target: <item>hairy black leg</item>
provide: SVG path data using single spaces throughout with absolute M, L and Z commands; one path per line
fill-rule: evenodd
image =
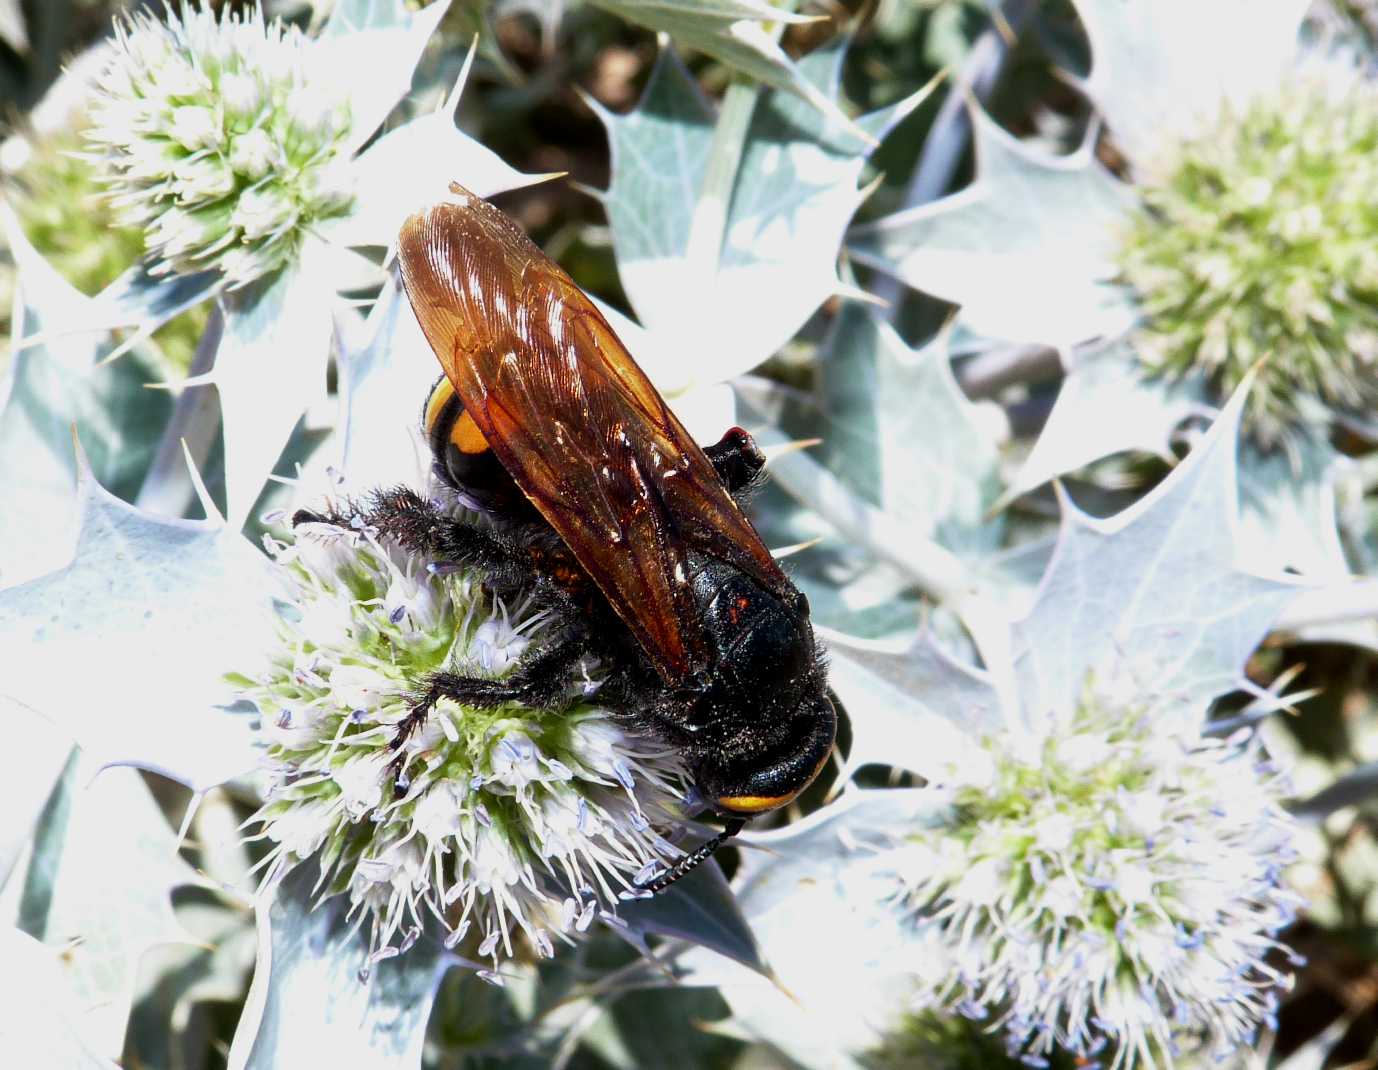
M 498 679 L 465 676 L 448 672 L 437 672 L 428 679 L 424 702 L 429 707 L 442 696 L 467 705 L 489 707 L 515 701 L 533 707 L 553 707 L 560 703 L 575 678 L 575 670 L 590 647 L 587 631 L 577 626 L 571 628 L 555 642 L 541 647 L 532 657 L 506 676 Z
M 399 487 L 374 493 L 367 507 L 350 513 L 299 510 L 293 517 L 293 526 L 305 523 L 326 523 L 349 530 L 368 528 L 397 541 L 409 552 L 441 560 L 471 564 L 484 570 L 495 587 L 515 587 L 535 582 L 536 575 L 530 560 L 516 540 L 492 530 L 453 520 L 409 488 Z
M 586 627 L 573 623 L 559 639 L 540 648 L 534 656 L 505 677 L 495 679 L 469 676 L 443 671 L 432 674 L 407 716 L 399 722 L 389 749 L 400 750 L 407 738 L 425 722 L 431 710 L 442 697 L 466 705 L 485 708 L 515 702 L 538 708 L 549 708 L 561 703 L 574 681 L 580 661 L 590 649 L 590 638 Z M 400 754 L 389 764 L 388 773 L 394 780 L 398 795 L 405 792 L 406 786 L 401 777 L 406 757 Z
M 752 486 L 764 466 L 765 458 L 749 433 L 738 426 L 729 429 L 717 443 L 706 448 L 705 452 L 718 474 L 721 481 L 729 492 L 735 494 Z

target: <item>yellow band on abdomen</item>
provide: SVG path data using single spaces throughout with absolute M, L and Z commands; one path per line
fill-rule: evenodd
M 435 429 L 445 407 L 455 395 L 454 386 L 447 377 L 442 377 L 434 386 L 427 402 L 424 414 L 423 430 L 428 437 L 434 434 Z
M 772 797 L 755 796 L 720 797 L 715 801 L 719 807 L 730 812 L 755 814 L 777 808 L 786 804 L 794 798 L 794 793 Z

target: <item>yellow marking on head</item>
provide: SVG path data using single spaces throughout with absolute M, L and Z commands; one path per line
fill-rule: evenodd
M 481 454 L 489 449 L 489 445 L 466 409 L 460 416 L 451 430 L 449 440 L 462 453 L 469 455 Z
M 436 425 L 445 407 L 454 396 L 455 392 L 453 385 L 447 377 L 442 377 L 435 385 L 426 403 L 423 424 L 423 429 L 427 436 L 433 434 Z
M 743 814 L 755 814 L 775 809 L 791 801 L 797 793 L 769 797 L 763 796 L 731 796 L 719 797 L 715 802 L 720 808 L 729 812 Z

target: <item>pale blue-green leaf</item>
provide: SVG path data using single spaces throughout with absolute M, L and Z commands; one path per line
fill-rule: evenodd
M 686 257 L 714 140 L 715 114 L 682 64 L 668 50 L 661 55 L 637 109 L 625 117 L 598 111 L 607 127 L 612 157 L 612 182 L 603 199 L 610 220 L 620 276 L 639 319 L 647 329 L 672 341 L 682 362 L 698 382 L 729 379 L 761 362 L 783 344 L 839 285 L 835 265 L 844 230 L 863 195 L 856 185 L 872 146 L 789 93 L 769 92 L 761 94 L 751 113 L 717 258 Z M 799 67 L 819 90 L 835 98 L 845 42 L 837 41 L 805 57 Z M 918 104 L 924 90 L 859 122 L 872 134 L 881 135 Z
M 1290 808 L 1296 816 L 1313 819 L 1323 819 L 1338 810 L 1351 806 L 1356 806 L 1378 796 L 1378 762 L 1370 762 L 1350 771 L 1316 794 L 1292 804 Z
M 1056 157 L 1016 140 L 975 104 L 971 109 L 978 178 L 969 187 L 939 200 L 854 228 L 847 245 L 857 260 L 899 278 L 909 286 L 961 306 L 960 319 L 973 332 L 1010 341 L 1068 345 L 1121 332 L 1133 319 L 1126 292 L 1112 281 L 1118 271 L 1114 259 L 1119 227 L 1131 202 L 1130 192 L 1098 163 L 1089 143 L 1068 157 Z
M 351 212 L 321 226 L 321 235 L 334 242 L 347 245 L 391 246 L 408 215 L 449 197 L 449 183 L 457 182 L 481 198 L 544 181 L 550 176 L 524 174 L 507 165 L 498 155 L 456 127 L 457 94 L 452 94 L 439 111 L 416 118 L 384 134 L 349 165 L 354 182 L 355 202 Z
M 648 330 L 602 300 L 592 297 L 595 304 L 681 421 L 700 444 L 707 445 L 718 441 L 724 431 L 737 423 L 735 398 L 731 386 L 698 378 L 694 362 L 685 360 L 677 339 Z
M 92 332 L 102 336 L 111 329 L 129 328 L 120 344 L 106 347 L 102 360 L 114 360 L 143 343 L 157 330 L 175 317 L 211 298 L 223 289 L 223 276 L 216 270 L 187 275 L 155 275 L 150 272 L 151 261 L 130 268 L 94 297 L 84 299 L 70 308 L 60 323 L 51 329 L 63 336 Z M 39 341 L 47 341 L 41 333 Z
M 775 477 L 777 461 L 768 462 L 766 483 L 748 499 L 749 516 L 768 547 L 777 552 L 789 551 L 784 566 L 792 581 L 809 599 L 813 622 L 864 639 L 913 636 L 920 619 L 923 598 L 914 590 L 913 579 L 891 563 L 879 559 L 857 540 L 843 536 L 835 526 L 821 516 L 810 496 L 792 479 L 789 493 Z M 823 438 L 823 447 L 843 433 L 825 419 L 812 396 L 755 376 L 743 376 L 733 382 L 731 389 L 745 401 L 738 421 L 761 443 L 776 445 L 784 441 Z M 808 462 L 840 486 L 839 478 L 812 461 Z M 777 462 L 790 466 L 788 457 Z
M 223 288 L 223 276 L 216 270 L 187 275 L 156 275 L 151 273 L 152 261 L 130 267 L 98 294 L 88 297 L 71 289 L 61 320 L 15 331 L 15 337 L 27 345 L 42 345 L 85 335 L 96 335 L 96 341 L 106 346 L 101 359 L 112 360 L 136 346 L 173 318 L 211 298 Z M 33 273 L 35 259 L 42 260 L 25 239 L 16 240 L 16 231 L 7 227 L 6 235 L 17 255 L 22 271 Z M 132 331 L 117 347 L 106 340 L 107 332 L 128 327 Z
M 420 1067 L 425 1030 L 437 984 L 447 966 L 445 952 L 425 939 L 400 956 L 370 966 L 365 980 L 359 974 L 368 964 L 367 932 L 355 931 L 345 917 L 347 903 L 337 896 L 313 907 L 312 889 L 319 872 L 314 861 L 297 866 L 274 888 L 271 903 L 259 907 L 258 956 L 254 979 L 228 1057 L 229 1070 L 261 1070 L 314 1065 L 348 1067 L 352 1070 L 402 1070 Z
M 273 579 L 266 558 L 243 538 L 216 522 L 164 519 L 135 509 L 107 493 L 83 466 L 78 492 L 80 522 L 75 558 L 63 570 L 0 592 L 0 647 L 15 654 L 0 677 L 0 693 L 35 710 L 72 735 L 97 761 L 137 763 L 197 788 L 211 786 L 255 766 L 257 759 L 246 717 L 228 712 L 235 698 L 221 677 L 226 671 L 252 669 L 264 656 L 272 635 Z
M 330 16 L 319 36 L 322 41 L 337 37 L 346 37 L 361 31 L 406 28 L 413 12 L 405 0 L 334 0 Z
M 620 278 L 642 323 L 649 329 L 678 318 L 670 292 L 671 273 L 687 248 L 693 211 L 701 189 L 713 140 L 714 110 L 687 69 L 670 49 L 661 50 L 637 107 L 626 115 L 615 115 L 595 107 L 607 130 L 612 181 L 602 199 L 611 225 Z
M 166 1067 L 197 1065 L 191 1055 L 203 1031 L 193 1026 L 211 1012 L 203 1003 L 241 1004 L 249 985 L 257 947 L 251 909 L 235 892 L 253 887 L 252 860 L 241 826 L 242 814 L 227 789 L 217 788 L 201 797 L 186 837 L 196 848 L 196 866 L 207 882 L 219 885 L 230 894 L 216 894 L 204 889 L 180 895 L 174 908 L 178 924 L 195 942 L 154 947 L 144 958 L 139 990 L 127 1033 L 126 1054 L 131 1065 Z
M 718 1035 L 711 1025 L 726 1009 L 721 997 L 712 990 L 674 985 L 628 991 L 613 1000 L 601 1020 L 608 1026 L 596 1040 L 585 1032 L 581 1045 L 610 1062 L 615 1070 L 640 1070 L 647 1067 L 671 1065 L 686 1067 L 734 1067 L 741 1052 L 740 1045 Z
M 1154 0 L 1151 4 L 1120 0 L 1072 0 L 1090 41 L 1093 69 L 1081 85 L 1104 118 L 1119 148 L 1135 164 L 1148 167 L 1179 137 L 1192 135 L 1219 118 L 1222 107 L 1243 108 L 1256 93 L 1275 91 L 1296 59 L 1298 31 L 1311 0 L 1216 0 L 1204 5 L 1191 0 Z
M 429 450 L 417 443 L 416 430 L 420 423 L 420 409 L 431 387 L 443 373 L 393 272 L 372 308 L 365 329 L 366 342 L 359 348 L 343 347 L 340 356 L 342 406 L 345 414 L 342 457 L 337 462 L 352 486 L 365 487 L 417 482 L 429 467 Z
M 852 726 L 853 741 L 846 765 L 847 777 L 866 765 L 877 764 L 911 770 L 938 784 L 957 779 L 982 737 L 1003 732 L 1009 721 L 988 674 L 959 663 L 940 648 L 926 631 L 906 647 L 870 642 L 819 629 L 830 658 L 829 682 L 845 707 Z
M 965 562 L 951 551 L 902 524 L 846 487 L 833 473 L 795 447 L 782 450 L 772 459 L 769 470 L 772 479 L 804 506 L 815 509 L 841 535 L 876 559 L 898 569 L 918 588 L 957 613 L 986 665 L 1006 665 L 1010 659 L 1008 619 L 995 600 L 989 598 L 974 582 L 975 576 Z M 776 432 L 756 436 L 760 446 L 768 451 L 792 445 Z M 741 398 L 745 420 L 760 420 L 760 414 Z M 1007 673 L 997 678 L 1000 688 L 1011 683 Z
M 1197 378 L 1174 379 L 1149 374 L 1124 339 L 1079 354 L 1062 385 L 1050 416 L 1007 494 L 1011 498 L 1027 492 L 1056 477 L 1071 473 L 1093 462 L 1120 452 L 1143 451 L 1171 460 L 1170 437 L 1187 417 L 1213 413 L 1205 383 Z
M 803 62 L 795 64 L 763 24 L 806 22 L 808 18 L 762 0 L 593 0 L 594 5 L 658 32 L 667 33 L 677 46 L 705 53 L 753 79 L 775 89 L 798 95 L 813 107 L 844 126 L 850 123 L 833 96 L 826 93 L 809 77 Z
M 197 943 L 156 946 L 144 956 L 140 977 L 145 989 L 137 997 L 127 1031 L 125 1049 L 130 1065 L 161 1067 L 194 1065 L 191 1055 L 197 1043 L 199 1031 L 191 1028 L 193 1017 L 202 1003 L 240 1004 L 249 985 L 255 951 L 255 935 L 249 911 L 217 902 L 190 902 L 177 905 L 177 922 L 197 939 Z
M 912 637 L 921 619 L 926 604 L 914 591 L 912 581 L 888 564 L 879 562 L 845 543 L 831 527 L 825 527 L 814 536 L 825 541 L 789 555 L 783 564 L 792 581 L 809 598 L 811 618 L 814 624 L 861 639 L 898 641 Z M 783 545 L 776 540 L 768 545 Z
M 188 936 L 175 922 L 171 898 L 174 887 L 196 880 L 193 870 L 177 853 L 177 838 L 140 775 L 133 769 L 100 770 L 99 764 L 84 752 L 68 765 L 38 824 L 21 902 L 20 927 L 61 954 L 61 969 L 84 1011 L 77 1028 L 91 1049 L 114 1056 L 120 1053 L 134 994 L 139 959 L 146 949 L 160 943 L 185 942 Z
M 0 207 L 0 217 L 18 273 L 12 318 L 14 338 L 46 338 L 14 351 L 0 384 L 0 493 L 6 505 L 0 520 L 0 584 L 13 585 L 51 570 L 69 561 L 75 538 L 74 488 L 77 473 L 71 432 L 75 424 L 85 440 L 91 463 L 100 477 L 120 494 L 133 497 L 155 450 L 156 437 L 168 411 L 168 398 L 144 386 L 157 378 L 140 354 L 108 367 L 99 366 L 114 344 L 107 331 L 67 333 L 73 319 L 85 315 L 93 302 L 64 280 L 30 243 L 8 209 Z
M 83 1040 L 77 1026 L 80 1016 L 75 997 L 60 969 L 58 954 L 20 930 L 0 925 L 0 956 L 15 983 L 6 986 L 5 998 L 0 1010 L 0 1065 L 8 1067 L 28 1067 L 46 1070 L 118 1070 L 115 1063 L 96 1054 Z
M 347 155 L 364 146 L 411 87 L 414 71 L 426 45 L 449 6 L 450 0 L 436 0 L 421 11 L 410 11 L 403 0 L 343 4 L 306 56 L 314 77 L 328 85 L 347 87 L 351 109 L 351 131 L 340 151 Z
M 984 592 L 1005 607 L 1007 617 L 1012 620 L 1025 616 L 1031 608 L 1038 586 L 1050 563 L 1056 546 L 1056 538 L 1051 535 L 1037 535 L 1024 539 L 1012 537 L 1013 546 L 972 562 L 973 573 Z
M 138 264 L 127 270 L 93 298 L 94 314 L 103 318 L 103 324 L 111 327 L 132 326 L 141 334 L 150 334 L 176 316 L 208 299 L 223 287 L 223 278 L 218 270 L 186 275 L 173 274 L 157 276 L 150 273 L 150 263 Z
M 24 739 L 24 761 L 14 763 L 8 772 L 4 795 L 6 820 L 0 827 L 0 888 L 4 888 L 32 836 L 34 826 L 65 767 L 72 750 L 71 739 L 50 722 L 33 711 L 0 697 L 0 723 L 17 738 Z
M 708 861 L 664 891 L 646 900 L 634 900 L 623 904 L 619 911 L 634 932 L 642 935 L 653 934 L 685 940 L 709 949 L 759 971 L 765 970 L 754 938 L 720 869 L 713 860 Z
M 782 564 L 796 586 L 808 596 L 813 622 L 861 638 L 912 637 L 920 620 L 923 602 L 910 577 L 890 563 L 878 560 L 864 548 L 843 536 L 816 511 L 784 491 L 770 476 L 768 465 L 766 482 L 748 501 L 748 511 L 754 526 L 771 551 L 789 551 Z M 747 431 L 767 436 L 773 432 L 752 421 L 746 421 Z
M 1180 708 L 1186 712 L 1235 687 L 1247 659 L 1283 607 L 1300 589 L 1293 583 L 1251 575 L 1238 568 L 1235 442 L 1245 394 L 1240 390 L 1182 463 L 1137 504 L 1104 521 L 1083 514 L 1063 495 L 1063 524 L 1056 550 L 1029 615 L 1015 624 L 1016 671 L 1027 720 L 1045 726 L 1071 715 L 1092 671 L 1103 681 L 1132 682 L 1143 695 L 1183 698 Z
M 905 345 L 896 332 L 871 309 L 854 305 L 841 311 L 821 355 L 818 394 L 826 423 L 820 428 L 822 457 L 838 476 L 917 534 L 934 539 L 955 552 L 979 554 L 998 544 L 1002 523 L 986 519 L 999 490 L 998 451 L 953 377 L 945 335 L 940 335 L 917 352 Z
M 1310 624 L 1294 629 L 1287 629 L 1287 635 L 1300 643 L 1352 646 L 1378 654 L 1378 620 L 1370 618 L 1362 620 L 1346 620 L 1327 623 Z
M 1373 577 L 1371 566 L 1365 575 L 1340 578 L 1300 594 L 1287 608 L 1275 623 L 1275 628 L 1295 641 L 1307 643 L 1347 644 L 1378 652 L 1378 578 Z
M 233 531 L 241 528 L 305 408 L 325 396 L 327 363 L 332 332 L 331 293 L 322 274 L 331 254 L 323 245 L 308 243 L 300 262 L 225 296 L 225 330 L 214 368 L 209 377 L 219 390 L 224 434 L 228 524 Z
M 737 894 L 773 972 L 768 979 L 718 957 L 693 951 L 682 960 L 688 983 L 717 985 L 733 1009 L 736 1025 L 775 1046 L 805 1067 L 855 1067 L 854 1057 L 877 1044 L 903 1012 L 908 991 L 905 979 L 913 970 L 912 931 L 893 902 L 897 883 L 886 874 L 883 858 L 876 850 L 944 813 L 942 796 L 927 790 L 849 791 L 834 803 L 783 830 L 747 836 Z
M 968 575 L 965 566 L 953 554 L 930 539 L 911 531 L 855 492 L 805 451 L 791 447 L 795 443 L 769 420 L 755 402 L 763 398 L 754 381 L 744 381 L 736 386 L 742 421 L 752 428 L 758 445 L 772 455 L 766 468 L 772 484 L 779 487 L 802 505 L 817 512 L 842 538 L 893 566 L 937 598 L 966 595 Z
M 1337 525 L 1336 482 L 1339 467 L 1346 463 L 1322 429 L 1301 429 L 1290 438 L 1287 448 L 1264 452 L 1246 438 L 1240 445 L 1238 467 L 1240 503 L 1240 561 L 1254 571 L 1291 569 L 1311 578 L 1334 581 L 1349 573 Z

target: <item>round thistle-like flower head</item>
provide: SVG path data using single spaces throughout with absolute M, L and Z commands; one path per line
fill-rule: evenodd
M 267 540 L 293 596 L 279 624 L 280 644 L 266 671 L 234 678 L 260 710 L 272 786 L 255 820 L 273 846 L 266 861 L 269 875 L 319 852 L 324 896 L 347 894 L 358 918 L 370 920 L 370 949 L 375 961 L 405 951 L 428 924 L 452 947 L 472 933 L 470 952 L 497 965 L 522 934 L 540 956 L 553 955 L 553 938 L 572 940 L 597 918 L 618 925 L 617 901 L 646 895 L 633 884 L 681 853 L 660 834 L 677 821 L 687 780 L 676 755 L 662 744 L 630 732 L 596 704 L 597 666 L 592 666 L 585 700 L 559 713 L 511 704 L 480 710 L 441 699 L 421 727 L 394 750 L 398 729 L 430 673 L 443 669 L 480 676 L 502 676 L 541 635 L 548 615 L 527 600 L 505 605 L 485 593 L 481 572 L 415 559 L 359 522 L 353 529 L 324 524 L 301 525 L 294 546 Z
M 1089 690 L 1068 725 L 1047 737 L 1035 754 L 1011 754 L 998 739 L 985 743 L 991 758 L 980 784 L 952 789 L 950 819 L 913 836 L 895 855 L 903 900 L 916 911 L 924 928 L 936 928 L 950 957 L 948 986 L 940 995 L 965 1016 L 1002 1025 L 1010 1053 L 1040 1067 L 1058 1050 L 1114 1067 L 1151 1066 L 1190 1043 L 1218 1053 L 1244 1044 L 1274 1013 L 1276 987 L 1287 978 L 1269 958 L 1287 953 L 1273 938 L 1292 919 L 1298 899 L 1279 885 L 1281 869 L 1292 858 L 1290 820 L 1279 805 L 1279 776 L 1262 757 L 1252 736 L 1224 741 L 1189 733 L 1170 736 L 1152 710 Z
M 1139 347 L 1149 366 L 1168 375 L 1202 371 L 1223 396 L 1231 393 L 1259 358 L 1267 358 L 1249 399 L 1248 425 L 1262 444 L 1276 444 L 1303 418 L 1308 397 L 1339 407 L 1366 407 L 1378 398 L 1378 202 L 1372 194 L 1378 179 L 1378 89 L 1351 77 L 1343 89 L 1318 81 L 1299 81 L 1237 113 L 1225 112 L 1214 129 L 1163 152 L 1140 177 L 1141 205 L 1124 237 L 1120 263 L 1146 314 Z
M 116 24 L 114 58 L 98 82 L 87 139 L 121 223 L 143 229 L 148 250 L 160 259 L 160 272 L 194 272 L 218 267 L 231 285 L 243 284 L 284 264 L 293 256 L 304 227 L 347 209 L 352 195 L 341 182 L 342 147 L 352 125 L 348 97 L 311 77 L 310 43 L 297 29 L 266 23 L 257 7 L 239 15 L 188 8 L 166 13 L 166 22 L 148 15 L 131 16 Z

